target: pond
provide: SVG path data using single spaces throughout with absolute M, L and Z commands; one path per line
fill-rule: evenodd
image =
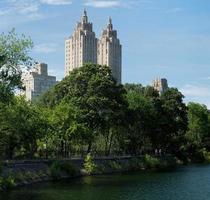
M 176 170 L 169 172 L 152 172 L 132 173 L 120 175 L 106 175 L 91 177 L 85 177 L 78 179 L 68 180 L 56 182 L 52 182 L 37 184 L 30 186 L 24 187 L 10 191 L 4 194 L 0 194 L 0 199 L 3 200 L 210 200 L 210 165 L 195 165 L 194 166 L 182 167 Z

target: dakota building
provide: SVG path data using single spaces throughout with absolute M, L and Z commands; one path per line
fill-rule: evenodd
M 119 40 L 117 36 L 117 31 L 113 29 L 112 19 L 110 18 L 107 26 L 102 32 L 100 39 L 97 39 L 94 31 L 93 30 L 93 24 L 88 21 L 87 11 L 84 11 L 84 15 L 82 17 L 81 22 L 77 23 L 76 28 L 71 37 L 67 38 L 65 42 L 65 76 L 69 75 L 69 72 L 76 68 L 83 66 L 86 63 L 96 63 L 102 65 L 106 65 L 110 67 L 112 72 L 113 77 L 115 78 L 118 83 L 121 83 L 122 53 L 122 47 Z

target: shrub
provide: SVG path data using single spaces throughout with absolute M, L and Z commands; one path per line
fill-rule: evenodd
M 23 175 L 24 176 L 26 181 L 31 181 L 36 180 L 37 176 L 37 175 L 34 171 L 34 173 L 30 171 L 26 171 Z
M 14 177 L 10 175 L 7 177 L 0 177 L 0 190 L 5 190 L 10 189 L 16 186 Z
M 128 165 L 129 169 L 135 170 L 139 170 L 144 168 L 142 159 L 138 158 L 131 158 L 133 159 L 129 160 L 129 167 Z
M 26 180 L 26 177 L 24 173 L 20 172 L 18 172 L 15 176 L 15 182 L 20 183 Z
M 64 173 L 70 176 L 74 176 L 78 174 L 78 171 L 76 167 L 72 164 L 66 161 L 66 162 L 59 161 L 55 161 L 55 163 L 54 161 L 50 167 L 50 174 L 54 179 L 58 179 L 58 178 L 62 177 L 62 176 Z
M 204 160 L 206 163 L 210 163 L 210 152 L 205 151 L 204 154 Z
M 2 172 L 2 163 L 0 159 L 0 175 Z
M 160 160 L 157 158 L 151 156 L 147 154 L 146 154 L 144 158 L 144 162 L 145 168 L 150 169 L 155 169 L 159 167 L 160 165 Z
M 85 157 L 84 163 L 84 167 L 87 173 L 90 174 L 96 172 L 97 166 L 94 162 L 94 161 L 91 155 L 90 154 L 86 154 L 88 155 Z
M 0 177 L 0 191 L 3 190 L 3 179 L 4 178 Z
M 53 179 L 57 179 L 61 177 L 61 169 L 60 162 L 56 161 L 54 161 L 50 167 L 50 175 L 51 175 Z
M 196 162 L 201 162 L 204 163 L 202 162 L 206 163 L 210 163 L 210 152 L 209 152 L 204 148 L 201 149 L 196 152 L 195 159 Z
M 75 167 L 76 166 L 71 163 L 67 162 L 63 162 L 62 164 L 61 162 L 61 169 L 65 172 L 70 176 L 73 176 L 78 175 L 79 172 L 78 169 Z
M 109 161 L 108 164 L 110 168 L 114 170 L 118 170 L 122 169 L 122 165 L 119 161 L 113 160 L 111 161 Z

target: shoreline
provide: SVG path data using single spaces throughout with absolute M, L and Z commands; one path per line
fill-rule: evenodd
M 134 172 L 155 171 L 162 171 L 171 170 L 175 168 L 179 165 L 173 157 L 165 157 L 163 158 L 146 155 L 139 157 L 112 157 L 96 158 L 85 164 L 84 159 L 76 159 L 54 160 L 41 160 L 9 161 L 3 163 L 3 170 L 2 177 L 6 177 L 4 181 L 0 181 L 0 191 L 26 186 L 38 183 L 52 181 L 75 178 L 80 178 L 86 176 L 108 175 L 120 173 Z

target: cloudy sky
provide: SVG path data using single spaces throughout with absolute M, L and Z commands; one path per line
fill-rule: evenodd
M 123 83 L 128 82 L 141 83 L 144 85 L 150 84 L 153 79 L 157 77 L 164 77 L 168 79 L 170 86 L 177 87 L 184 93 L 186 102 L 190 101 L 194 101 L 206 104 L 210 109 L 210 21 L 210 0 L 96 0 L 0 0 L 0 32 L 6 32 L 15 27 L 17 32 L 31 37 L 35 46 L 31 54 L 38 61 L 48 63 L 51 74 L 56 75 L 58 79 L 62 79 L 64 72 L 64 41 L 66 37 L 69 37 L 74 29 L 76 22 L 80 20 L 84 8 L 87 8 L 89 19 L 94 25 L 94 29 L 98 38 L 110 15 L 113 19 L 114 26 L 118 31 L 119 37 L 123 46 Z

